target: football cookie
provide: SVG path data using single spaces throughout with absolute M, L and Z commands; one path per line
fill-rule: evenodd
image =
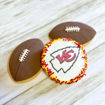
M 10 58 L 9 63 L 9 73 L 13 80 L 17 82 L 21 82 L 32 79 L 33 78 L 38 75 L 41 70 L 40 58 L 41 52 L 44 47 L 44 46 L 41 40 L 37 39 L 32 39 L 28 40 L 22 43 L 17 47 L 16 48 L 13 52 Z
M 49 34 L 50 39 L 63 38 L 70 38 L 80 43 L 80 44 L 84 44 L 84 45 L 88 43 L 88 42 L 92 40 L 96 33 L 96 31 L 91 27 L 85 24 L 78 22 L 67 22 L 60 24 L 53 28 L 51 32 Z
M 76 82 L 82 78 L 85 74 L 87 67 L 87 56 L 85 51 L 82 46 L 83 45 L 81 45 L 75 41 L 71 39 L 67 38 L 60 38 L 53 40 L 47 44 L 46 45 L 42 52 L 41 57 L 41 65 L 43 69 L 51 79 L 56 81 L 57 83 L 64 84 L 62 83 L 70 84 Z

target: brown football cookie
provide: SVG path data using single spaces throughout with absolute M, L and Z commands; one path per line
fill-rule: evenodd
M 50 39 L 53 40 L 51 39 L 62 38 L 70 38 L 80 43 L 80 44 L 84 44 L 84 45 L 91 41 L 95 35 L 96 33 L 96 31 L 91 27 L 85 24 L 78 22 L 64 22 L 66 23 L 62 23 L 54 27 L 50 33 L 49 34 Z
M 37 39 L 32 39 L 28 40 L 22 43 L 18 46 L 15 49 L 10 57 L 9 64 L 9 73 L 13 80 L 17 81 L 15 82 L 21 82 L 19 81 L 23 82 L 24 80 L 26 80 L 24 81 L 29 80 L 38 75 L 41 70 L 40 58 L 41 56 L 40 57 L 41 52 L 44 47 L 44 45 L 41 40 Z

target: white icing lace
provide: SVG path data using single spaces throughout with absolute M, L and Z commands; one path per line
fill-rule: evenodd
M 23 62 L 30 51 L 31 50 L 26 49 L 25 48 L 19 58 L 19 61 L 22 62 Z
M 79 32 L 80 31 L 80 27 L 76 26 L 67 26 L 65 29 L 66 32 Z

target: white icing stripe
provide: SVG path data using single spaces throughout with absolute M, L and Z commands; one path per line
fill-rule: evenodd
M 80 31 L 80 27 L 76 26 L 67 26 L 65 29 L 66 32 L 79 32 Z
M 26 49 L 25 48 L 19 58 L 19 61 L 22 62 L 24 61 L 27 55 L 30 51 L 31 50 Z

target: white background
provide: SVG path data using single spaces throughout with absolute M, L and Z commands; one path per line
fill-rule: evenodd
M 38 105 L 105 105 L 105 42 L 105 0 L 0 0 L 0 104 L 13 105 L 31 105 L 29 104 Z M 58 24 L 67 21 L 77 21 L 85 23 L 91 26 L 95 29 L 97 33 L 96 36 L 85 48 L 88 54 L 88 63 L 87 76 L 85 76 L 82 80 L 77 83 L 70 85 L 61 85 L 57 84 L 53 81 L 42 71 L 38 77 L 31 81 L 26 83 L 20 84 L 14 83 L 10 78 L 7 71 L 8 70 L 7 63 L 8 65 L 8 60 L 11 53 L 16 46 L 25 40 L 31 38 L 39 38 L 45 43 L 49 42 L 48 34 L 54 26 Z

